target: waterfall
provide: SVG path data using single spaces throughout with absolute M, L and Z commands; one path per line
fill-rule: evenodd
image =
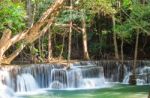
M 76 88 L 83 88 L 81 89 L 88 88 L 92 88 L 99 87 L 103 85 L 104 85 L 105 81 L 103 72 L 103 68 L 101 67 L 95 66 L 97 65 L 91 66 L 91 65 L 89 66 L 78 66 L 72 67 L 72 68 L 68 70 L 64 69 L 53 69 L 51 72 L 51 79 L 50 88 L 55 89 L 59 89 L 70 88 L 68 89 L 73 88 L 71 89 Z
M 129 77 L 133 74 L 130 72 L 128 72 L 125 76 L 123 80 L 123 84 L 129 84 Z
M 12 89 L 5 85 L 1 83 L 0 84 L 0 98 L 14 98 L 14 93 Z
M 9 82 L 10 78 L 9 77 L 9 73 L 6 71 L 4 71 L 0 70 L 0 98 L 14 98 L 14 91 L 12 89 L 7 86 L 8 84 L 9 86 Z
M 59 89 L 72 89 L 91 88 L 100 87 L 104 85 L 105 85 L 105 80 L 104 76 L 103 67 L 98 66 L 92 63 L 88 62 L 89 63 L 76 63 L 71 65 L 70 69 L 67 69 L 61 65 L 55 64 L 39 64 L 33 65 L 33 64 L 29 66 L 29 65 L 11 67 L 12 68 L 5 68 L 4 72 L 2 73 L 5 73 L 5 78 L 3 82 L 8 86 L 14 90 L 16 92 L 24 92 L 35 91 L 42 88 Z
M 5 70 L 4 71 L 0 71 L 0 76 L 2 77 L 0 77 L 2 82 L 6 85 L 10 86 L 11 85 L 9 72 Z
M 120 79 L 119 75 L 120 75 L 119 69 L 120 71 L 120 66 L 119 61 L 111 60 L 104 60 L 100 61 L 91 61 L 91 62 L 96 64 L 98 66 L 102 66 L 104 70 L 104 76 L 107 81 L 112 82 L 119 82 L 119 77 Z M 137 81 L 137 85 L 141 85 L 150 84 L 150 61 L 138 60 L 136 64 L 137 64 L 136 67 L 136 73 Z M 129 78 L 131 74 L 133 69 L 132 70 L 133 60 L 126 60 L 122 63 L 124 64 L 123 70 L 124 68 L 123 78 L 124 76 L 123 80 L 123 84 L 129 84 L 128 81 L 129 83 Z
M 77 62 L 73 63 L 71 67 L 67 69 L 63 66 L 59 64 L 36 64 L 20 66 L 2 67 L 0 70 L 0 80 L 1 86 L 4 86 L 5 90 L 0 89 L 2 91 L 12 93 L 8 95 L 14 94 L 11 91 L 17 92 L 25 92 L 36 91 L 39 89 L 47 88 L 50 89 L 89 89 L 107 87 L 107 83 L 105 82 L 117 82 L 119 81 L 118 76 L 119 78 L 120 73 L 119 71 L 121 67 L 120 66 L 116 61 L 91 61 L 85 62 L 87 61 L 83 61 L 81 62 Z M 137 64 L 136 74 L 137 78 L 137 83 L 138 85 L 149 84 L 150 82 L 150 67 L 148 67 L 150 63 L 150 62 L 146 61 L 138 61 Z M 123 70 L 124 68 L 124 76 L 123 83 L 128 84 L 129 78 L 131 74 L 132 70 L 132 61 L 126 61 L 125 60 Z M 10 91 L 6 91 L 9 89 Z
M 82 74 L 82 70 L 79 68 L 73 67 L 75 68 L 70 69 L 67 73 L 67 76 L 68 88 L 77 88 L 81 86 L 81 82 L 83 78 Z
M 67 86 L 67 71 L 63 69 L 53 69 L 51 72 L 51 80 L 50 87 L 55 89 L 66 88 Z
M 83 67 L 82 69 L 83 79 L 82 83 L 81 88 L 92 88 L 103 87 L 107 86 L 105 85 L 105 81 L 103 69 L 102 67 L 94 66 L 86 66 L 88 67 Z
M 101 88 L 106 87 L 105 80 L 104 78 L 87 78 L 89 79 L 85 79 L 83 80 L 81 88 Z
M 17 91 L 20 92 L 32 91 L 38 89 L 38 86 L 34 78 L 31 74 L 27 73 L 26 74 L 24 73 L 22 74 L 17 76 Z
M 142 68 L 140 67 L 136 69 L 136 77 L 137 79 L 136 78 L 137 85 L 141 85 L 148 84 L 150 83 L 150 67 L 146 66 L 145 66 Z M 133 74 L 129 71 L 125 76 L 124 80 L 123 81 L 124 84 L 129 84 L 129 77 Z

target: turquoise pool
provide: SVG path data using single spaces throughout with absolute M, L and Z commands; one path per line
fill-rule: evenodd
M 148 98 L 148 92 L 150 92 L 150 85 L 133 86 L 120 84 L 115 84 L 114 86 L 106 88 L 96 89 L 77 90 L 46 90 L 46 92 L 41 94 L 31 95 L 25 95 L 22 97 L 29 98 Z

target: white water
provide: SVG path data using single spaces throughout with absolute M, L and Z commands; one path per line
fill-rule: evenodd
M 81 83 L 83 78 L 82 74 L 82 70 L 79 68 L 73 68 L 73 69 L 67 72 L 67 79 L 68 85 L 67 83 L 68 87 L 69 88 L 77 88 L 81 86 Z
M 83 79 L 82 84 L 80 88 L 92 89 L 93 88 L 100 88 L 107 87 L 107 85 L 105 83 L 105 79 L 103 78 L 89 78 L 87 79 Z
M 15 96 L 13 90 L 7 86 L 1 83 L 0 84 L 0 98 L 15 98 Z
M 136 76 L 137 80 L 136 78 L 137 85 L 143 85 L 147 84 L 147 81 L 150 81 L 150 77 L 148 77 L 148 74 L 150 74 L 150 67 L 146 66 L 142 68 L 138 68 L 136 69 L 137 77 Z M 126 72 L 125 79 L 124 77 L 123 84 L 129 84 L 129 77 L 133 74 L 130 72 Z
M 47 88 L 47 90 L 71 90 L 90 89 L 95 89 L 99 88 L 110 87 L 110 85 L 105 82 L 107 82 L 104 77 L 104 72 L 102 67 L 99 67 L 95 65 L 89 64 L 90 65 L 85 65 L 73 66 L 68 70 L 60 68 L 51 68 L 51 67 L 47 65 L 39 66 L 33 66 L 28 68 L 28 67 L 23 69 L 18 72 L 16 78 L 12 78 L 9 72 L 7 71 L 0 71 L 1 85 L 0 86 L 0 98 L 12 98 L 14 94 L 13 90 L 17 90 L 17 94 L 36 94 L 45 92 Z M 146 74 L 150 72 L 150 67 L 144 67 L 137 72 L 137 73 L 142 76 L 137 79 L 137 84 L 140 85 L 146 84 L 146 81 L 150 78 L 146 77 L 142 77 L 143 74 Z M 132 73 L 128 72 L 127 68 L 125 68 L 125 77 L 123 81 L 123 83 L 128 84 L 129 78 L 131 74 Z M 2 82 L 2 80 L 4 81 L 6 85 L 5 86 Z M 16 79 L 16 83 L 13 82 L 15 82 L 14 79 Z M 16 84 L 16 86 L 13 85 Z
M 7 71 L 4 71 L 0 70 L 0 98 L 15 98 L 14 93 L 14 91 L 10 88 L 6 85 L 9 85 L 9 79 L 10 81 L 9 74 Z M 4 81 L 5 83 L 6 84 L 3 83 Z
M 104 74 L 103 73 L 102 67 L 98 67 L 93 65 L 91 66 L 92 65 L 84 67 L 82 65 L 82 69 L 80 66 L 80 68 L 76 66 L 77 67 L 73 67 L 69 70 L 61 69 L 53 69 L 51 72 L 51 79 L 50 86 L 48 86 L 52 89 L 82 89 L 80 88 L 85 89 L 89 88 L 87 89 L 101 87 L 107 86 L 105 84 Z
M 19 75 L 17 77 L 17 92 L 24 92 L 36 90 L 38 89 L 38 86 L 34 78 L 31 74 L 28 73 L 24 74 L 26 73 Z
M 125 76 L 123 80 L 123 84 L 129 84 L 129 79 L 130 75 L 132 75 L 131 71 L 130 73 L 129 71 Z
M 61 90 L 74 89 L 89 89 L 105 87 L 105 82 L 103 68 L 95 65 L 89 64 L 90 65 L 82 66 L 72 66 L 71 69 L 68 70 L 60 68 L 52 68 L 48 66 L 35 66 L 35 69 L 33 66 L 25 68 L 22 69 L 17 71 L 16 78 L 13 76 L 12 78 L 11 71 L 4 71 L 0 73 L 3 73 L 3 77 L 1 78 L 4 78 L 6 85 L 12 88 L 14 89 L 12 90 L 16 90 L 17 94 L 32 92 L 39 92 L 39 89 L 47 88 L 48 89 L 57 89 Z M 44 84 L 48 84 L 47 86 Z

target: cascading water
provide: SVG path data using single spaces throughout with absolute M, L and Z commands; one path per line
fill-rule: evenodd
M 142 68 L 140 67 L 136 69 L 136 79 L 137 85 L 141 85 L 148 84 L 150 83 L 150 67 L 146 66 Z M 128 73 L 127 71 L 124 79 L 123 82 L 125 84 L 129 84 L 129 77 L 132 75 L 131 71 L 128 71 Z
M 83 79 L 82 78 L 82 83 L 81 87 L 84 88 L 95 88 L 100 87 L 98 88 L 106 86 L 105 83 L 105 81 L 103 69 L 102 67 L 94 66 L 84 66 L 86 67 L 81 67 Z
M 102 61 L 91 61 L 94 63 L 99 66 L 102 66 L 104 70 L 104 75 L 105 79 L 109 82 L 120 82 L 119 80 L 120 76 L 119 78 L 120 74 L 121 64 L 118 63 L 118 62 L 111 60 L 106 60 Z M 141 60 L 137 61 L 136 70 L 137 85 L 143 85 L 150 84 L 150 61 L 146 61 Z M 125 84 L 129 84 L 129 78 L 132 74 L 132 72 L 133 68 L 132 70 L 133 61 L 131 60 L 127 61 L 124 61 L 123 64 L 123 75 L 122 79 L 123 77 L 122 83 Z
M 79 68 L 72 68 L 74 69 L 70 69 L 67 73 L 67 76 L 68 88 L 77 88 L 81 86 L 81 82 L 83 78 L 81 69 Z
M 87 64 L 86 66 L 84 65 L 78 64 L 74 66 L 69 69 L 62 68 L 62 65 L 40 64 L 39 65 L 35 65 L 19 67 L 10 68 L 7 72 L 5 80 L 5 84 L 11 88 L 16 92 L 23 92 L 34 91 L 41 88 L 58 89 L 68 89 L 93 88 L 100 87 L 104 86 L 105 82 L 103 68 L 95 65 L 93 64 Z
M 103 72 L 103 68 L 101 67 L 99 67 L 95 65 L 96 66 L 77 66 L 73 67 L 68 70 L 62 69 L 53 69 L 51 72 L 51 80 L 50 87 L 53 89 L 64 89 L 64 88 L 68 89 L 79 88 L 77 89 L 81 88 L 79 89 L 83 88 L 81 89 L 91 88 L 102 87 L 102 84 L 104 87 L 105 81 Z
M 16 92 L 26 92 L 35 91 L 38 89 L 46 88 L 51 89 L 73 89 L 71 90 L 78 89 L 84 89 L 99 88 L 106 87 L 108 86 L 106 82 L 107 79 L 107 82 L 118 82 L 120 71 L 119 73 L 120 68 L 121 68 L 119 64 L 114 61 L 92 61 L 88 62 L 81 62 L 75 63 L 68 69 L 66 69 L 60 65 L 56 64 L 39 64 L 27 66 L 19 66 L 4 68 L 0 70 L 0 86 L 5 88 L 4 90 L 0 89 L 0 92 L 8 92 L 8 95 L 14 94 L 13 91 Z M 137 77 L 137 83 L 140 84 L 146 84 L 150 83 L 150 70 L 149 63 L 147 62 L 143 63 L 141 61 L 137 67 L 136 73 Z M 124 68 L 123 66 L 124 72 L 124 76 L 123 83 L 128 84 L 129 78 L 131 74 L 132 70 L 131 67 L 132 63 L 128 61 L 124 63 Z M 1 96 L 3 95 L 0 93 L 0 97 Z M 6 97 L 4 98 L 8 98 L 10 97 Z M 9 89 L 10 91 L 6 90 Z M 138 66 L 141 65 L 143 66 Z
M 28 73 L 24 74 L 24 73 L 20 75 L 17 75 L 17 92 L 21 92 L 32 91 L 38 89 L 38 86 L 35 80 L 31 74 Z
M 51 79 L 50 88 L 59 89 L 68 87 L 67 86 L 67 71 L 63 69 L 53 69 L 51 72 Z
M 9 73 L 6 71 L 1 71 L 0 69 L 0 98 L 14 98 L 14 93 L 12 89 L 7 86 L 8 84 L 9 86 Z

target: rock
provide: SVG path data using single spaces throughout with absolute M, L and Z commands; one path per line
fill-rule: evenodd
M 136 76 L 135 75 L 131 75 L 129 78 L 129 84 L 132 85 L 136 85 Z

